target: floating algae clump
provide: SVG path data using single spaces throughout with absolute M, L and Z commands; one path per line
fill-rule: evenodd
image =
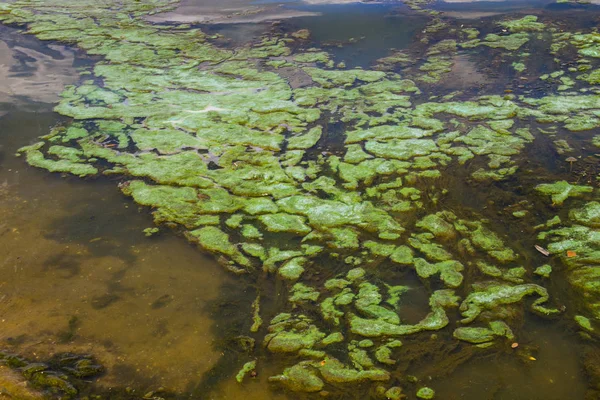
M 303 362 L 284 370 L 282 375 L 274 376 L 269 378 L 269 381 L 282 383 L 288 388 L 293 391 L 308 392 L 316 392 L 321 390 L 324 385 L 323 381 L 318 377 L 314 371 L 315 369 L 312 362 Z
M 480 344 L 492 341 L 497 336 L 505 336 L 509 341 L 515 338 L 509 326 L 504 321 L 494 321 L 489 323 L 489 328 L 475 327 L 462 327 L 458 328 L 453 332 L 453 336 L 458 339 L 464 341 L 475 344 Z
M 297 317 L 293 317 L 288 314 L 280 314 L 273 319 L 269 328 L 269 333 L 265 338 L 265 342 L 269 350 L 276 353 L 281 352 L 288 353 L 295 352 L 301 349 L 309 349 L 326 336 L 315 325 L 311 324 L 311 320 L 302 314 Z
M 432 389 L 427 387 L 423 387 L 418 390 L 416 396 L 421 399 L 433 399 L 435 396 L 435 391 Z
M 255 370 L 256 366 L 256 361 L 254 360 L 255 361 L 250 361 L 244 364 L 243 366 L 237 374 L 236 379 L 238 383 L 242 383 L 242 382 L 247 374 Z
M 500 25 L 506 28 L 512 32 L 534 32 L 541 31 L 545 29 L 545 24 L 538 22 L 538 17 L 534 15 L 528 15 L 520 19 L 500 22 Z
M 569 213 L 569 219 L 557 225 L 553 225 L 546 231 L 539 233 L 538 238 L 548 242 L 547 246 L 550 252 L 560 256 L 560 260 L 566 267 L 566 278 L 576 294 L 574 309 L 581 316 L 576 321 L 580 326 L 582 321 L 592 329 L 584 328 L 589 331 L 593 330 L 596 320 L 600 318 L 600 269 L 597 265 L 600 261 L 600 234 L 597 230 L 600 212 L 600 202 L 589 202 L 580 207 L 571 209 Z
M 588 186 L 572 185 L 565 181 L 561 181 L 551 184 L 541 184 L 535 187 L 536 191 L 546 195 L 550 195 L 552 200 L 552 204 L 559 206 L 563 204 L 569 197 L 580 197 L 587 193 L 591 193 L 594 189 Z
M 542 304 L 548 301 L 549 297 L 547 290 L 539 285 L 531 284 L 526 284 L 513 286 L 493 283 L 488 284 L 482 284 L 469 294 L 461 304 L 459 309 L 463 317 L 461 323 L 469 323 L 473 321 L 484 311 L 498 308 L 498 306 L 511 304 L 519 302 L 526 296 L 531 295 L 538 295 L 539 297 L 532 303 L 531 308 L 535 311 L 543 315 L 557 314 L 560 311 L 544 307 Z

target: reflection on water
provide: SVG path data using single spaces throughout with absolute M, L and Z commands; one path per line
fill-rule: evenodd
M 60 45 L 41 46 L 34 38 L 22 35 L 15 29 L 0 27 L 0 34 L 2 38 L 0 42 L 0 103 L 25 105 L 23 101 L 28 102 L 54 103 L 59 100 L 59 95 L 64 85 L 74 83 L 79 79 L 74 63 L 76 62 L 74 50 Z

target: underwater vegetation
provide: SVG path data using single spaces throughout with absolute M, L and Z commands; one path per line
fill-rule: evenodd
M 513 182 L 529 171 L 525 154 L 537 141 L 552 139 L 557 151 L 569 152 L 568 134 L 589 134 L 588 143 L 597 143 L 592 132 L 600 126 L 600 34 L 595 30 L 565 31 L 559 23 L 533 15 L 494 20 L 493 27 L 468 27 L 427 8 L 427 1 L 411 1 L 409 7 L 432 18 L 414 46 L 392 51 L 367 70 L 333 62 L 333 55 L 310 46 L 310 32 L 274 31 L 254 43 L 235 48 L 220 45 L 219 38 L 193 26 L 149 23 L 144 17 L 175 7 L 176 1 L 21 1 L 0 4 L 0 19 L 42 39 L 67 43 L 101 59 L 92 67 L 82 69 L 80 83 L 66 88 L 55 111 L 73 120 L 68 125 L 58 126 L 19 152 L 30 166 L 81 177 L 118 176 L 122 192 L 151 211 L 157 227 L 146 231 L 149 237 L 164 228 L 173 229 L 215 256 L 226 269 L 257 286 L 256 300 L 249 306 L 249 335 L 259 344 L 230 377 L 243 384 L 261 370 L 260 356 L 275 360 L 279 370 L 268 379 L 276 388 L 325 395 L 359 387 L 377 398 L 435 398 L 435 384 L 405 373 L 403 349 L 412 345 L 416 360 L 429 348 L 438 350 L 433 361 L 450 370 L 475 355 L 512 348 L 527 312 L 548 320 L 566 318 L 589 342 L 597 340 L 600 314 L 600 208 L 596 183 L 539 178 L 531 188 L 533 200 L 555 214 L 542 216 L 525 209 L 514 209 L 510 218 L 535 227 L 538 244 L 548 249 L 551 260 L 524 249 L 481 210 L 448 206 L 462 186 L 488 188 Z M 523 88 L 453 91 L 430 95 L 452 75 L 459 54 L 502 61 L 532 86 L 544 84 L 544 94 Z M 567 278 L 575 302 L 566 309 L 555 303 L 548 283 L 557 273 Z M 406 299 L 423 289 L 428 295 L 428 311 L 416 320 L 402 317 Z M 529 50 L 543 46 L 554 70 L 539 76 L 528 75 L 534 66 Z M 277 281 L 283 297 L 277 308 L 261 306 Z

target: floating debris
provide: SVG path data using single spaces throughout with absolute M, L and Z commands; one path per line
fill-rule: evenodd
M 536 250 L 545 256 L 549 256 L 550 254 L 550 252 L 542 247 L 538 245 L 536 245 L 534 246 Z

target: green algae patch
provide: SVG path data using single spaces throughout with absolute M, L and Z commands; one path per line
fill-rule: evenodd
M 591 321 L 598 319 L 600 315 L 600 286 L 598 282 L 600 275 L 600 270 L 597 266 L 600 255 L 598 245 L 600 238 L 597 230 L 598 224 L 598 212 L 600 208 L 598 202 L 589 202 L 581 206 L 570 210 L 568 220 L 555 224 L 538 234 L 538 239 L 546 241 L 548 250 L 552 254 L 558 255 L 562 263 L 566 268 L 566 277 L 575 295 L 575 312 L 582 317 L 587 318 Z
M 263 323 L 263 321 L 260 315 L 260 294 L 255 300 L 252 305 L 253 311 L 253 316 L 252 318 L 253 322 L 251 328 L 250 326 L 250 331 L 252 332 L 256 332 L 259 330 Z
M 298 136 L 294 136 L 288 139 L 288 144 L 287 148 L 290 150 L 297 150 L 308 149 L 316 145 L 321 137 L 322 133 L 322 126 L 318 126 L 314 128 L 303 134 Z
M 456 329 L 453 333 L 453 335 L 456 339 L 474 344 L 481 344 L 491 342 L 498 336 L 505 337 L 509 340 L 514 340 L 514 334 L 508 325 L 502 321 L 494 321 L 489 323 L 489 328 L 477 327 L 461 327 Z
M 515 33 L 506 35 L 490 34 L 486 35 L 484 39 L 482 40 L 475 39 L 470 41 L 464 42 L 460 44 L 463 48 L 471 48 L 483 45 L 493 48 L 500 48 L 512 51 L 516 51 L 529 41 L 529 34 L 521 32 L 522 33 Z
M 380 369 L 358 370 L 347 367 L 335 358 L 328 358 L 320 367 L 321 374 L 325 381 L 332 383 L 355 383 L 367 381 L 388 381 L 390 378 L 390 374 L 386 371 Z
M 310 349 L 318 342 L 326 336 L 314 325 L 310 319 L 302 315 L 294 317 L 288 314 L 281 314 L 272 320 L 268 329 L 269 333 L 265 337 L 264 341 L 269 351 L 276 353 L 291 353 L 299 351 L 301 349 Z
M 564 201 L 571 197 L 580 197 L 593 191 L 593 188 L 589 186 L 573 185 L 565 181 L 560 181 L 550 184 L 540 184 L 535 187 L 536 191 L 545 195 L 550 195 L 552 200 L 552 205 L 561 206 L 564 202 Z
M 469 294 L 461 304 L 459 309 L 463 317 L 461 323 L 469 323 L 475 320 L 483 311 L 496 309 L 500 306 L 512 304 L 522 301 L 525 296 L 536 295 L 539 297 L 531 304 L 531 309 L 543 315 L 559 314 L 558 310 L 552 308 L 548 308 L 543 305 L 550 299 L 547 290 L 539 285 L 531 284 L 516 285 L 514 286 L 492 283 L 488 283 L 481 286 Z
M 266 229 L 272 232 L 288 232 L 303 235 L 308 234 L 311 230 L 311 228 L 304 224 L 305 219 L 299 216 L 281 213 L 276 214 L 268 214 L 260 216 L 259 220 L 265 225 Z
M 589 318 L 580 315 L 576 315 L 574 318 L 575 322 L 583 329 L 590 332 L 594 331 L 594 329 Z
M 292 391 L 301 392 L 317 392 L 323 389 L 324 383 L 315 373 L 315 369 L 312 362 L 301 362 L 301 363 L 285 369 L 281 375 L 273 376 L 269 378 L 269 382 L 276 382 L 282 384 Z
M 320 293 L 313 288 L 305 285 L 302 283 L 296 283 L 292 288 L 292 296 L 290 296 L 289 301 L 293 303 L 308 301 L 317 301 L 320 295 Z
M 537 32 L 542 31 L 546 29 L 545 24 L 538 22 L 538 17 L 534 15 L 528 15 L 520 19 L 500 22 L 500 25 L 512 32 Z
M 368 319 L 353 315 L 350 316 L 350 328 L 353 333 L 366 337 L 397 336 L 401 336 L 408 335 L 420 332 L 424 330 L 438 330 L 443 328 L 448 325 L 449 320 L 444 309 L 458 306 L 458 298 L 452 290 L 438 290 L 432 294 L 429 303 L 432 311 L 421 321 L 414 325 L 404 325 L 391 323 L 380 318 L 376 319 Z
M 283 266 L 278 269 L 278 274 L 285 279 L 293 281 L 299 279 L 302 274 L 305 270 L 305 266 L 308 260 L 303 257 L 296 257 L 286 262 Z
M 250 361 L 246 363 L 245 363 L 238 373 L 236 375 L 236 380 L 238 383 L 242 383 L 246 375 L 250 373 L 255 370 L 256 366 L 256 361 Z
M 514 70 L 520 73 L 526 70 L 526 66 L 524 63 L 520 62 L 514 62 L 511 64 Z
M 538 267 L 534 270 L 534 274 L 538 275 L 545 278 L 549 278 L 551 273 L 552 273 L 552 266 L 548 265 L 550 264 L 546 264 L 539 267 Z
M 25 154 L 26 159 L 29 164 L 33 166 L 45 169 L 51 172 L 58 172 L 69 173 L 78 176 L 83 177 L 91 175 L 97 175 L 98 169 L 90 165 L 83 162 L 80 157 L 82 153 L 74 149 L 61 148 L 61 152 L 57 146 L 50 147 L 54 150 L 53 154 L 58 158 L 55 160 L 46 158 L 40 150 L 44 145 L 44 141 L 19 149 L 19 153 Z
M 192 238 L 198 241 L 201 246 L 209 251 L 222 254 L 231 257 L 233 261 L 245 267 L 250 268 L 252 263 L 238 250 L 236 246 L 231 243 L 228 235 L 217 227 L 208 226 L 197 230 L 190 231 L 188 235 Z
M 461 285 L 463 278 L 461 271 L 463 271 L 464 267 L 460 262 L 453 260 L 442 261 L 438 263 L 432 264 L 423 259 L 417 258 L 414 264 L 418 275 L 423 278 L 428 278 L 439 273 L 441 279 L 448 287 L 455 288 Z
M 432 389 L 428 387 L 422 387 L 417 391 L 416 396 L 421 399 L 427 399 L 425 400 L 433 399 L 435 396 L 435 391 Z

